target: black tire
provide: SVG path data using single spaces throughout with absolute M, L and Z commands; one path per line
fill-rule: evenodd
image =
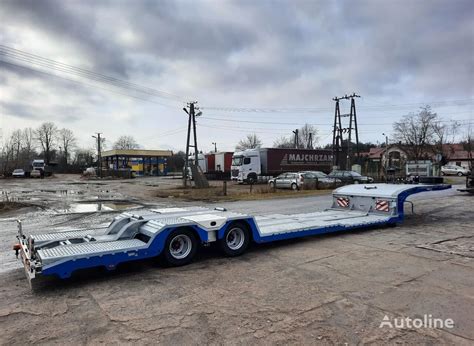
M 358 180 L 354 180 L 354 184 L 360 184 L 360 181 Z
M 269 185 L 271 189 L 275 189 L 276 188 L 275 183 L 276 182 L 270 182 Z
M 445 172 L 441 172 L 441 175 L 444 176 L 447 174 Z
M 296 183 L 292 183 L 291 185 L 291 189 L 294 191 L 299 190 L 299 189 Z
M 234 222 L 229 225 L 224 234 L 223 238 L 218 240 L 218 243 L 221 250 L 225 255 L 231 257 L 238 256 L 244 253 L 247 249 L 249 245 L 250 241 L 250 232 L 247 225 L 243 223 L 239 222 Z
M 255 184 L 257 180 L 256 176 L 253 174 L 249 175 L 247 178 L 247 182 L 250 184 Z
M 193 259 L 197 251 L 198 246 L 198 242 L 195 235 L 191 230 L 187 229 L 177 229 L 171 232 L 166 241 L 162 254 L 163 259 L 171 266 L 182 266 L 190 263 Z M 185 248 L 187 246 L 190 248 Z
M 463 173 L 462 172 L 458 172 L 457 174 L 459 177 L 463 176 Z

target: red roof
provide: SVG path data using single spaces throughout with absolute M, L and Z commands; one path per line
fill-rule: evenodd
M 376 158 L 381 158 L 384 152 L 385 152 L 385 148 L 381 148 L 377 147 L 375 148 L 370 148 L 368 155 L 368 157 L 373 159 Z
M 447 156 L 449 160 L 468 160 L 470 159 L 469 154 L 469 152 L 464 150 L 458 150 L 460 151 L 456 151 L 448 153 L 447 152 Z

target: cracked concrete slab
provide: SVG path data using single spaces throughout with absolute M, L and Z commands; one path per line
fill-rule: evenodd
M 436 201 L 421 194 L 414 199 L 416 215 L 409 215 L 403 224 L 394 228 L 384 228 L 315 237 L 254 246 L 242 257 L 225 259 L 214 247 L 202 249 L 196 261 L 186 267 L 165 269 L 157 260 L 142 261 L 122 266 L 115 272 L 92 270 L 79 273 L 69 280 L 54 280 L 42 290 L 31 292 L 27 286 L 22 270 L 11 249 L 16 231 L 15 222 L 0 219 L 0 344 L 95 344 L 102 343 L 131 344 L 289 344 L 427 344 L 472 345 L 474 325 L 474 260 L 463 252 L 472 246 L 473 229 L 472 200 L 452 190 L 435 193 Z M 25 219 L 24 226 L 27 233 L 38 233 L 44 230 L 76 226 L 86 227 L 105 224 L 115 213 L 56 214 L 43 209 L 26 209 L 13 216 Z M 282 200 L 224 203 L 229 210 L 242 211 L 301 213 L 324 209 L 329 200 L 327 196 Z M 73 184 L 59 179 L 54 182 L 57 188 L 83 187 L 86 192 L 74 197 L 75 201 L 88 198 L 100 189 L 127 199 L 138 196 L 142 188 L 149 192 L 142 202 L 164 206 L 190 204 L 151 199 L 149 184 L 122 184 L 118 182 L 102 182 L 96 185 Z M 424 314 L 455 320 L 455 329 L 396 329 L 378 328 L 385 314 L 392 318 L 403 316 L 415 318 Z M 60 199 L 56 194 L 45 192 L 45 203 L 57 204 Z

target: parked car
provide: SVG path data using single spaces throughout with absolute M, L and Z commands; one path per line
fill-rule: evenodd
M 460 166 L 454 165 L 446 165 L 441 167 L 441 171 L 442 175 L 457 175 L 459 176 L 468 175 L 470 174 L 470 170 L 466 168 Z
M 268 181 L 269 186 L 273 188 L 289 188 L 293 190 L 297 190 L 301 188 L 304 183 L 305 177 L 300 173 L 283 173 L 278 176 Z
M 349 171 L 337 170 L 338 171 L 333 171 L 327 176 L 330 178 L 335 178 L 339 179 L 344 183 L 354 184 L 365 183 L 371 183 L 374 181 L 373 178 L 365 176 L 353 171 Z
M 22 169 L 16 169 L 12 172 L 12 176 L 14 177 L 21 178 L 25 177 L 25 171 Z
M 33 178 L 41 178 L 41 170 L 37 169 L 33 169 L 30 174 L 30 177 Z
M 319 171 L 306 171 L 302 172 L 299 172 L 305 174 L 305 178 L 307 177 L 311 179 L 312 178 L 316 180 L 318 184 L 319 187 L 329 187 L 342 183 L 341 179 L 328 177 L 328 175 L 323 172 Z

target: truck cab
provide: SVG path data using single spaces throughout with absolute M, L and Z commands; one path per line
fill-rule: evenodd
M 34 160 L 33 160 L 31 165 L 33 170 L 39 170 L 44 171 L 45 167 L 45 161 L 41 159 L 36 159 Z
M 232 158 L 231 173 L 231 179 L 240 183 L 246 182 L 250 183 L 254 183 L 258 180 L 258 176 L 261 175 L 261 162 L 260 151 L 257 149 L 249 149 L 242 151 L 234 153 Z

